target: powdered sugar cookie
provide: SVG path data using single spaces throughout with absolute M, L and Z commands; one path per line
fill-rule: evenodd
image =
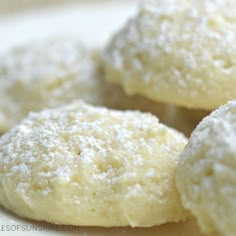
M 36 220 L 41 220 L 59 224 L 102 226 L 141 226 L 145 227 L 184 220 L 189 216 L 182 207 L 175 183 L 175 175 L 179 156 L 186 143 L 184 136 L 176 131 L 159 123 L 157 118 L 149 114 L 132 111 L 117 111 L 99 107 L 93 107 L 82 102 L 78 102 L 61 108 L 43 111 L 39 113 L 32 113 L 21 123 L 0 138 L 0 203 L 5 207 L 21 216 Z
M 220 235 L 231 236 L 236 235 L 236 228 L 235 224 L 236 220 L 236 189 L 235 185 L 236 181 L 235 169 L 236 165 L 236 150 L 235 146 L 236 138 L 236 101 L 232 101 L 216 110 L 209 116 L 203 120 L 195 130 L 181 156 L 177 173 L 177 180 L 178 188 L 181 194 L 183 205 L 195 215 L 203 231 L 210 233 L 220 233 Z
M 229 100 L 236 98 L 236 94 L 235 90 L 236 82 L 235 78 L 236 74 L 236 48 L 235 44 L 236 38 L 236 12 L 235 1 L 231 0 L 208 0 L 204 1 L 168 0 L 155 0 L 145 2 L 140 8 L 138 14 L 129 21 L 124 28 L 119 31 L 112 39 L 104 51 L 104 62 L 106 69 L 106 76 L 109 81 L 122 85 L 128 94 L 140 94 L 159 102 L 164 102 L 191 108 L 197 108 L 201 109 L 212 110 L 223 104 Z

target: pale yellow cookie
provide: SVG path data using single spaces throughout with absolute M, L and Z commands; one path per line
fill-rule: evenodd
M 182 204 L 195 215 L 203 231 L 209 233 L 218 233 L 225 236 L 235 236 L 236 234 L 236 174 L 235 170 L 236 166 L 236 100 L 221 107 L 203 120 L 195 130 L 181 156 L 177 172 L 177 186 L 182 198 Z
M 103 58 L 106 72 L 106 79 L 114 83 L 121 84 L 128 94 L 141 94 L 153 100 L 182 106 L 190 108 L 197 108 L 201 109 L 212 110 L 223 104 L 229 100 L 236 98 L 236 59 L 236 49 L 235 45 L 236 39 L 236 6 L 234 0 L 210 0 L 200 1 L 196 0 L 192 1 L 182 0 L 155 0 L 151 1 L 145 1 L 137 13 L 120 31 L 116 33 L 107 46 L 104 52 Z
M 140 226 L 145 227 L 162 224 L 168 222 L 176 222 L 187 219 L 189 215 L 183 208 L 175 184 L 175 176 L 179 156 L 186 143 L 185 137 L 180 133 L 160 123 L 156 117 L 146 113 L 131 111 L 117 111 L 88 105 L 82 102 L 78 102 L 64 107 L 30 114 L 24 121 L 0 138 L 0 202 L 4 207 L 21 216 L 36 220 L 41 220 L 59 224 L 101 226 Z

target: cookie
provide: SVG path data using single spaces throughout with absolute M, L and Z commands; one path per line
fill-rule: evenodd
M 8 52 L 1 56 L 0 69 L 0 133 L 4 133 L 22 120 L 30 111 L 39 111 L 45 108 L 52 108 L 64 105 L 77 99 L 81 99 L 91 104 L 105 106 L 118 109 L 134 109 L 148 111 L 160 117 L 166 106 L 151 101 L 140 96 L 128 96 L 117 86 L 111 85 L 105 82 L 103 76 L 96 54 L 92 51 L 87 49 L 84 45 L 75 40 L 69 39 L 47 39 L 49 40 L 35 42 L 31 44 L 20 46 Z
M 235 60 L 236 54 L 236 49 L 235 45 L 236 37 L 236 27 L 235 23 L 236 17 L 235 1 L 231 0 L 222 1 L 222 0 L 191 1 L 181 0 L 154 0 L 143 3 L 138 12 L 121 30 L 114 35 L 104 51 L 103 55 L 103 59 L 106 72 L 106 77 L 110 82 L 122 85 L 128 94 L 140 94 L 155 101 L 168 103 L 189 108 L 198 109 L 212 110 L 222 105 L 229 100 L 236 98 L 235 85 L 236 87 L 236 64 Z
M 22 119 L 31 111 L 38 111 L 43 108 L 60 106 L 79 98 L 83 99 L 91 103 L 99 102 L 100 97 L 96 91 L 99 85 L 92 78 L 95 72 L 95 67 L 88 50 L 79 42 L 59 39 L 55 40 L 41 41 L 34 44 L 20 46 L 3 55 L 0 64 L 0 74 L 1 78 L 0 85 L 0 132 L 5 132 L 16 124 Z
M 175 176 L 179 156 L 187 142 L 185 137 L 180 133 L 160 123 L 156 117 L 149 114 L 135 111 L 118 111 L 89 105 L 79 101 L 70 105 L 55 109 L 47 110 L 37 113 L 32 113 L 18 125 L 0 138 L 0 202 L 4 207 L 21 216 L 31 219 L 66 225 L 97 226 L 120 226 L 145 227 L 162 224 L 168 222 L 176 222 L 187 219 L 190 214 L 183 209 L 176 187 Z
M 180 158 L 179 165 L 177 171 L 177 186 L 181 196 L 183 205 L 195 215 L 203 231 L 207 233 L 220 233 L 220 235 L 233 236 L 236 234 L 236 228 L 235 224 L 236 220 L 236 202 L 235 198 L 236 194 L 236 177 L 235 173 L 236 161 L 236 150 L 235 146 L 236 136 L 236 101 L 232 101 L 215 111 L 201 122 L 192 134 L 190 139 Z

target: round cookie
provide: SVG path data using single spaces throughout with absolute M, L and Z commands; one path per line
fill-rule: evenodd
M 3 206 L 21 216 L 36 220 L 41 220 L 59 224 L 101 226 L 140 226 L 145 227 L 184 220 L 190 215 L 183 209 L 175 183 L 175 176 L 179 156 L 186 143 L 185 137 L 180 133 L 159 123 L 158 119 L 150 114 L 133 111 L 119 111 L 88 105 L 82 102 L 78 102 L 61 108 L 46 110 L 39 113 L 32 113 L 18 125 L 0 138 L 0 202 Z
M 200 123 L 193 133 L 188 143 L 181 156 L 177 171 L 177 186 L 181 196 L 183 205 L 195 215 L 203 231 L 207 233 L 217 232 L 226 236 L 234 236 L 236 233 L 236 214 L 236 176 L 235 172 L 236 164 L 236 100 L 221 107 L 206 118 Z
M 105 67 L 107 80 L 122 85 L 128 94 L 140 94 L 159 102 L 164 102 L 190 108 L 196 108 L 208 110 L 212 110 L 223 104 L 229 100 L 236 98 L 235 85 L 236 87 L 236 49 L 235 45 L 236 37 L 236 12 L 235 1 L 231 0 L 207 0 L 203 1 L 171 0 L 154 0 L 143 3 L 136 16 L 131 19 L 112 39 L 104 51 L 103 59 Z
M 97 54 L 87 49 L 79 41 L 68 39 L 51 40 L 39 41 L 32 44 L 19 47 L 1 56 L 0 69 L 0 133 L 4 133 L 18 123 L 31 111 L 38 111 L 44 108 L 52 108 L 67 104 L 78 98 L 95 105 L 107 106 L 112 108 L 123 109 L 136 109 L 151 112 L 161 118 L 165 109 L 165 105 L 158 104 L 140 96 L 128 96 L 117 86 L 106 83 L 103 78 L 103 73 L 100 67 Z

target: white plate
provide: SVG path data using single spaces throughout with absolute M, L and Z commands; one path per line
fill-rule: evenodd
M 50 37 L 65 36 L 78 37 L 90 47 L 100 47 L 105 44 L 110 35 L 120 27 L 128 17 L 134 13 L 136 8 L 136 1 L 127 0 L 127 3 L 112 2 L 104 3 L 99 2 L 92 4 L 78 4 L 65 7 L 60 7 L 55 9 L 39 10 L 17 14 L 10 16 L 0 17 L 0 51 L 6 50 L 19 44 Z M 47 224 L 28 221 L 20 218 L 0 208 L 0 235 L 16 235 L 20 236 L 24 235 L 39 236 L 65 235 L 92 236 L 110 236 L 108 235 L 116 236 L 152 236 L 200 236 L 199 229 L 194 222 L 177 223 L 144 229 L 120 228 L 110 228 L 110 229 L 94 227 L 66 227 L 66 233 L 61 226 L 54 226 Z

